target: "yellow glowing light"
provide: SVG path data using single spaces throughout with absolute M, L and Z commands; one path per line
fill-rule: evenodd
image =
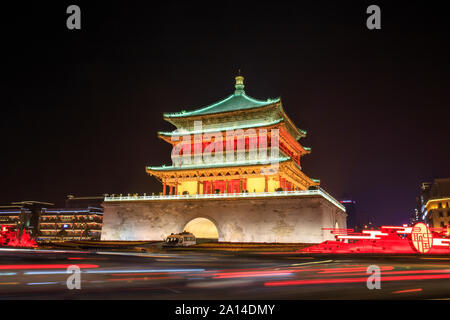
M 213 222 L 208 219 L 204 218 L 197 218 L 192 220 L 185 226 L 184 230 L 191 233 L 195 235 L 196 238 L 201 238 L 218 239 L 218 236 L 219 237 L 217 228 Z
M 197 181 L 185 181 L 181 182 L 178 188 L 178 193 L 181 194 L 186 191 L 187 193 L 192 195 L 197 194 Z
M 248 192 L 265 192 L 265 178 L 263 177 L 260 177 L 256 178 L 248 178 L 247 183 L 247 188 Z
M 438 199 L 431 199 L 426 203 L 425 207 L 430 210 L 431 209 L 437 209 L 438 207 L 437 203 L 442 202 L 449 201 L 450 199 L 450 198 L 440 198 Z M 433 205 L 431 208 L 428 206 L 434 203 L 436 203 L 434 207 Z

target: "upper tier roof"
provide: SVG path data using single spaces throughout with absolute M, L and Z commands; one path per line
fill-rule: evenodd
M 184 111 L 176 113 L 165 113 L 163 117 L 170 118 L 174 118 L 198 116 L 213 114 L 236 111 L 249 109 L 266 106 L 272 104 L 279 102 L 281 98 L 272 99 L 268 99 L 265 101 L 252 98 L 246 95 L 244 90 L 243 77 L 238 75 L 236 78 L 235 92 L 231 95 L 224 99 L 220 101 L 210 105 L 191 111 Z

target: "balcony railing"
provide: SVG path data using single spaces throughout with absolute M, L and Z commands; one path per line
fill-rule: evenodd
M 237 193 L 197 194 L 192 195 L 188 194 L 180 195 L 136 195 L 138 194 L 125 196 L 121 195 L 115 195 L 104 197 L 104 202 L 132 201 L 140 201 L 163 200 L 199 199 L 215 199 L 238 198 L 260 198 L 269 197 L 292 196 L 309 196 L 316 195 L 321 196 L 326 199 L 345 212 L 345 207 L 325 191 L 321 188 L 314 190 L 281 191 L 269 192 Z

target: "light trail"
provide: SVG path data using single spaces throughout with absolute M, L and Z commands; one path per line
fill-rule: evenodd
M 204 272 L 206 269 L 141 269 L 137 270 L 81 270 L 81 273 L 92 274 L 117 274 L 122 273 L 120 274 L 133 273 L 159 273 L 163 272 L 167 273 L 186 272 Z M 26 275 L 42 275 L 61 274 L 65 274 L 68 272 L 62 271 L 31 271 L 23 273 Z
M 72 264 L 28 264 L 26 265 L 0 265 L 0 270 L 6 270 L 17 269 L 21 270 L 30 269 L 67 269 L 68 267 L 74 265 Z M 77 266 L 81 268 L 96 268 L 100 267 L 98 265 L 90 264 L 78 264 Z
M 279 286 L 302 285 L 317 284 L 328 284 L 351 283 L 363 283 L 367 281 L 367 276 L 362 278 L 346 278 L 324 279 L 296 280 L 286 281 L 279 281 L 267 282 L 263 284 L 268 287 Z M 420 275 L 402 276 L 380 277 L 376 277 L 372 279 L 375 281 L 377 280 L 382 282 L 385 281 L 397 281 L 420 280 L 445 279 L 450 279 L 450 275 L 443 274 L 445 275 Z
M 396 294 L 407 293 L 416 292 L 420 292 L 423 290 L 420 288 L 416 288 L 418 289 L 410 289 L 404 290 L 394 291 L 391 293 Z

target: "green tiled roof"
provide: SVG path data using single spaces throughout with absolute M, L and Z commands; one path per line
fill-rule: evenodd
M 182 112 L 174 113 L 165 113 L 163 117 L 169 118 L 186 117 L 206 115 L 227 112 L 250 109 L 264 106 L 279 102 L 281 98 L 262 100 L 258 100 L 250 97 L 245 94 L 243 82 L 243 77 L 238 76 L 236 79 L 235 92 L 231 95 L 224 99 L 220 101 L 210 105 L 191 111 L 187 111 L 183 110 Z
M 185 117 L 205 115 L 219 113 L 242 110 L 251 109 L 256 107 L 260 107 L 272 104 L 280 101 L 280 98 L 272 99 L 268 99 L 264 101 L 254 99 L 244 94 L 234 94 L 218 102 L 202 108 L 196 110 L 190 111 L 184 111 L 177 113 L 165 113 L 164 117 L 170 118 L 181 117 Z

